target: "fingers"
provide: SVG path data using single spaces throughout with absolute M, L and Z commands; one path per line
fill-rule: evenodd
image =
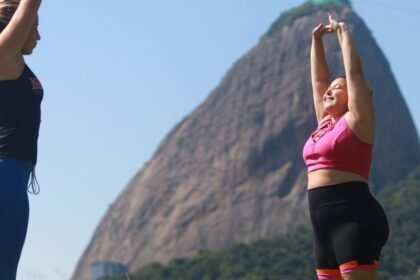
M 313 32 L 317 32 L 321 31 L 324 27 L 324 25 L 322 24 L 318 24 L 320 25 L 316 26 L 314 30 L 313 31 Z
M 325 32 L 330 33 L 335 32 L 335 31 L 331 25 L 326 25 L 324 28 Z
M 322 37 L 324 35 L 328 33 L 332 33 L 334 32 L 333 28 L 329 25 L 326 26 L 322 23 L 315 27 L 315 28 L 312 33 L 314 37 L 318 39 Z
M 315 28 L 312 33 L 315 38 L 320 38 L 324 35 L 328 33 L 333 33 L 339 30 L 339 29 L 344 30 L 348 29 L 347 28 L 346 25 L 342 22 L 337 22 L 333 17 L 331 13 L 328 13 L 328 19 L 330 24 L 328 25 L 320 24 L 317 26 Z
M 335 19 L 333 17 L 331 13 L 328 13 L 328 17 L 330 24 L 327 26 L 333 31 L 337 31 L 339 27 L 339 25 Z
M 324 26 L 324 24 L 320 23 L 316 28 L 318 29 L 322 29 Z
M 334 21 L 335 21 L 333 18 L 331 13 L 328 13 L 328 17 L 330 24 Z
M 320 35 L 323 28 L 323 24 L 319 24 L 319 25 L 315 27 L 312 33 L 314 36 L 318 36 Z

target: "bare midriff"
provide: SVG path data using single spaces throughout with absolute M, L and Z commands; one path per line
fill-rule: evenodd
M 354 181 L 361 181 L 367 183 L 367 179 L 355 173 L 332 169 L 319 169 L 308 173 L 308 189 L 312 189 L 342 183 Z

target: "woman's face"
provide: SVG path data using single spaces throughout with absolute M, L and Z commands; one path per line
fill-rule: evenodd
M 39 41 L 41 39 L 40 36 L 38 29 L 38 15 L 37 17 L 26 40 L 22 49 L 22 54 L 27 55 L 31 54 L 33 50 L 36 46 L 38 40 Z
M 329 87 L 325 93 L 323 97 L 323 103 L 324 109 L 328 112 L 333 110 L 337 113 L 345 113 L 348 109 L 348 104 L 347 106 L 348 101 L 347 88 L 346 79 L 342 77 L 339 77 L 332 82 Z

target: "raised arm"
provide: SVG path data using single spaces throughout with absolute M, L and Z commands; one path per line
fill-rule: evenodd
M 332 32 L 330 28 L 323 25 L 324 24 L 319 24 L 312 32 L 311 59 L 311 80 L 313 93 L 313 97 L 316 116 L 318 123 L 326 116 L 323 106 L 323 96 L 327 89 L 329 85 L 330 75 L 325 55 L 324 47 L 322 37 L 324 34 Z
M 9 7 L 5 9 L 2 9 L 3 15 L 1 16 L 7 18 L 10 14 L 14 13 L 7 25 L 0 34 L 0 60 L 14 56 L 21 56 L 21 51 L 25 43 L 32 28 L 33 28 L 37 18 L 37 13 L 41 3 L 41 0 L 14 0 L 10 1 L 1 1 L 0 5 Z
M 342 51 L 343 59 L 347 82 L 348 98 L 349 120 L 355 131 L 358 136 L 367 142 L 372 142 L 374 138 L 374 131 L 375 119 L 373 103 L 371 90 L 367 85 L 364 78 L 361 60 L 351 36 L 348 26 L 342 22 L 338 23 L 329 15 L 331 28 L 337 31 L 338 38 Z

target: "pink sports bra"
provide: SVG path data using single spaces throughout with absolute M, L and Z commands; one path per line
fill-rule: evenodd
M 351 130 L 343 116 L 334 124 L 331 118 L 320 123 L 316 131 L 312 133 L 305 145 L 303 151 L 303 157 L 308 169 L 308 173 L 320 169 L 335 169 L 354 173 L 368 179 L 372 156 L 373 145 L 361 141 Z

